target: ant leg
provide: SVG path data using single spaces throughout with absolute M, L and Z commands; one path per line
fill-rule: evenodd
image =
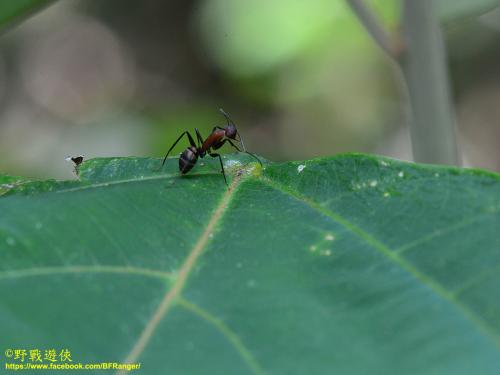
M 258 157 L 252 153 L 249 152 L 244 149 L 243 151 L 238 148 L 230 139 L 226 139 L 225 141 L 229 142 L 231 146 L 233 146 L 237 151 L 246 153 L 250 155 L 258 161 L 261 166 L 262 166 L 262 163 Z
M 247 152 L 242 150 L 234 144 L 230 139 L 226 138 L 224 141 L 225 143 L 226 141 L 230 143 L 232 147 L 233 147 L 239 152 Z
M 228 185 L 227 181 L 223 165 L 222 159 L 220 155 L 221 154 L 213 153 L 208 154 L 212 157 L 218 157 L 220 162 L 221 167 L 221 171 L 223 175 L 226 185 L 229 186 L 229 183 Z
M 164 159 L 163 160 L 161 167 L 158 169 L 162 169 L 169 155 L 173 148 L 174 148 L 184 135 L 187 135 L 191 146 L 196 147 L 196 146 L 192 137 L 188 131 L 184 131 L 174 143 L 170 148 L 167 153 Z
M 198 128 L 195 128 L 195 130 L 197 138 L 198 144 L 198 148 L 202 148 L 201 147 L 203 143 L 204 142 L 202 137 L 200 133 Z
M 195 142 L 194 141 L 192 137 L 189 132 L 186 131 L 189 141 L 189 142 L 192 147 L 196 148 Z

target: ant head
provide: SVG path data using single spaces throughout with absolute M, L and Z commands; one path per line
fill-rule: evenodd
M 235 140 L 238 133 L 236 126 L 234 122 L 225 111 L 221 108 L 218 110 L 223 114 L 227 121 L 227 126 L 224 128 L 226 137 Z
M 225 133 L 226 137 L 230 138 L 235 140 L 238 133 L 238 132 L 235 125 L 233 124 L 228 124 L 225 128 Z

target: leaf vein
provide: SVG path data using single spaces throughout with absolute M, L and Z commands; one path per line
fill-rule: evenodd
M 0 279 L 10 279 L 28 277 L 45 276 L 49 276 L 57 274 L 68 274 L 91 273 L 105 273 L 126 274 L 141 275 L 155 278 L 168 279 L 172 279 L 173 275 L 170 273 L 158 270 L 127 266 L 118 266 L 96 265 L 91 266 L 79 265 L 77 266 L 67 266 L 61 267 L 57 266 L 53 267 L 39 267 L 13 270 L 0 272 Z
M 426 243 L 436 238 L 438 238 L 454 232 L 468 225 L 474 224 L 489 217 L 489 216 L 498 214 L 500 210 L 494 210 L 479 214 L 473 217 L 468 219 L 462 220 L 450 226 L 438 229 L 426 236 L 421 237 L 398 248 L 392 251 L 399 255 L 415 247 Z
M 181 297 L 178 301 L 178 305 L 196 315 L 216 328 L 228 341 L 236 350 L 255 375 L 264 375 L 265 373 L 262 368 L 252 355 L 250 351 L 246 348 L 239 336 L 233 331 L 222 321 L 201 307 Z
M 446 289 L 434 279 L 418 270 L 418 269 L 381 242 L 365 231 L 342 216 L 324 207 L 289 187 L 285 187 L 280 183 L 269 178 L 261 176 L 260 180 L 269 186 L 284 193 L 305 204 L 324 215 L 329 217 L 366 241 L 372 247 L 392 262 L 407 272 L 427 287 L 437 295 L 457 308 L 471 323 L 493 341 L 498 348 L 500 348 L 500 336 L 491 330 L 491 327 L 485 322 L 483 318 L 475 313 L 466 305 L 456 298 L 454 293 Z

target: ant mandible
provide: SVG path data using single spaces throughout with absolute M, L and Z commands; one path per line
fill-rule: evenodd
M 238 132 L 235 124 L 226 112 L 221 108 L 218 110 L 225 116 L 227 123 L 226 127 L 215 126 L 209 136 L 204 141 L 197 127 L 195 130 L 198 144 L 196 145 L 189 131 L 184 131 L 169 149 L 163 161 L 160 170 L 164 166 L 170 153 L 184 135 L 187 135 L 190 145 L 181 154 L 179 158 L 179 169 L 182 175 L 188 173 L 194 166 L 199 158 L 203 158 L 207 154 L 212 157 L 218 157 L 220 162 L 221 169 L 226 185 L 228 185 L 221 156 L 220 154 L 212 152 L 212 150 L 218 150 L 227 142 L 238 151 L 247 153 L 253 157 L 262 165 L 262 162 L 253 154 L 247 151 L 244 144 L 241 136 Z M 241 144 L 242 150 L 232 142 L 236 141 Z

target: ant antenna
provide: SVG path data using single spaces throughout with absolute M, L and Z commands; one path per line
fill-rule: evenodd
M 239 141 L 242 146 L 243 152 L 244 152 L 250 155 L 259 162 L 259 163 L 262 167 L 262 163 L 258 157 L 252 153 L 246 150 L 243 140 L 240 134 L 238 133 L 237 133 L 239 137 Z
M 230 125 L 231 123 L 236 126 L 234 122 L 226 112 L 221 108 L 219 108 L 219 110 L 224 116 L 227 120 L 227 124 Z
M 232 124 L 231 123 L 236 127 L 236 125 L 235 123 L 227 113 L 221 108 L 219 108 L 219 111 L 224 115 L 227 120 L 228 125 Z M 239 138 L 238 142 L 241 144 L 244 152 L 248 153 L 245 146 L 242 138 L 239 132 L 237 134 Z
M 238 132 L 239 141 L 242 146 L 243 151 L 247 153 L 249 152 L 247 151 L 242 138 L 240 134 Z

